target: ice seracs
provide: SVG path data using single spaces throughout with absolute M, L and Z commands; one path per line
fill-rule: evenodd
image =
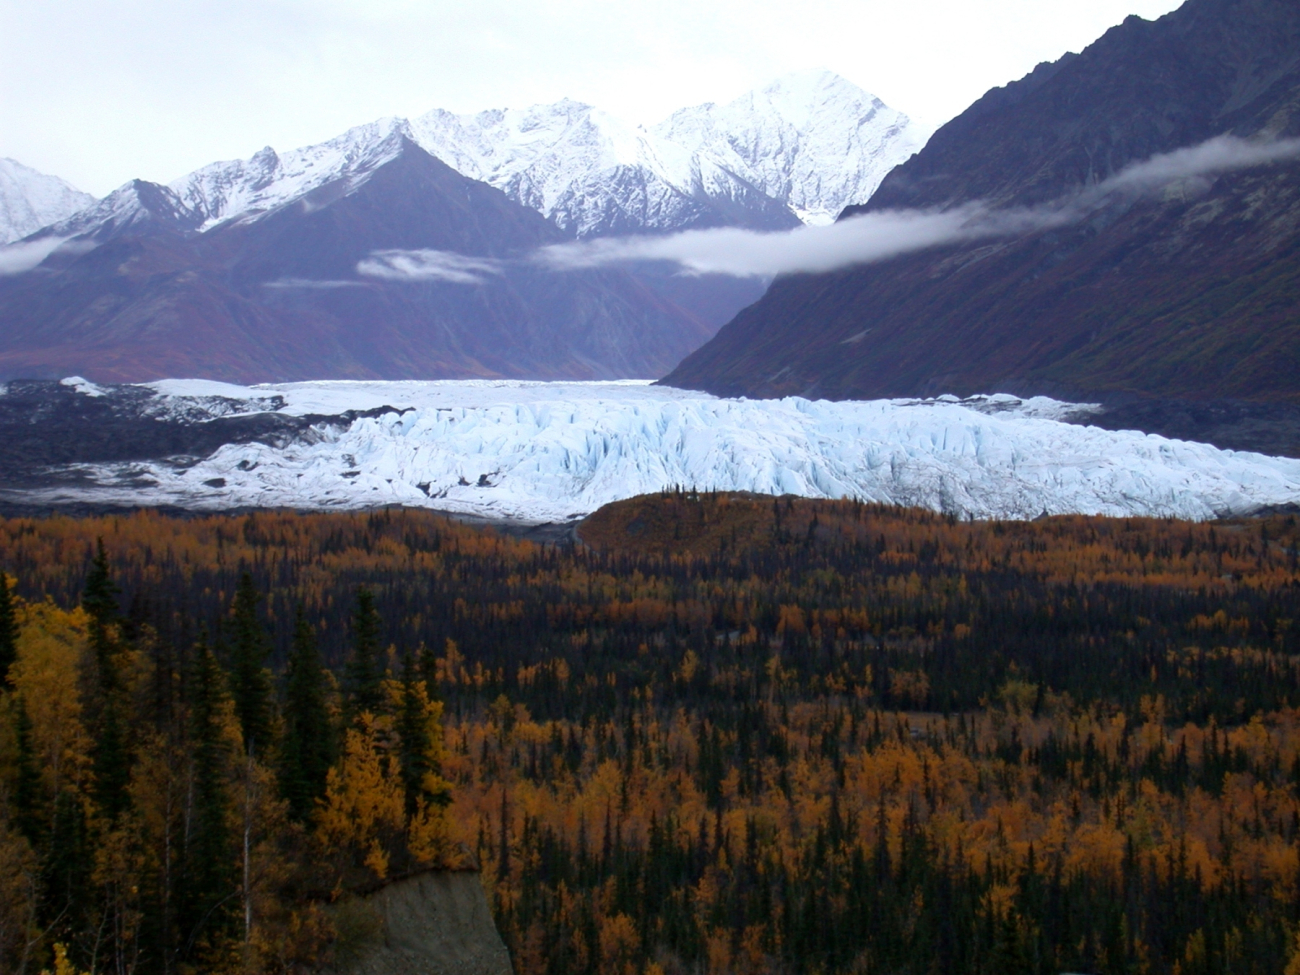
M 587 514 L 608 502 L 677 485 L 918 505 L 967 517 L 1032 518 L 1045 512 L 1210 518 L 1300 502 L 1300 460 L 1234 452 L 1132 432 L 1113 432 L 1057 419 L 1090 407 L 1007 397 L 857 402 L 729 399 L 640 383 L 419 382 L 326 382 L 244 387 L 204 382 L 171 381 L 153 385 L 159 415 L 201 417 L 273 409 L 304 417 L 334 416 L 289 442 L 229 444 L 200 462 L 153 462 L 79 467 L 86 480 L 42 494 L 41 501 L 172 505 L 209 511 L 248 506 L 349 509 L 396 503 L 522 521 L 561 521 Z

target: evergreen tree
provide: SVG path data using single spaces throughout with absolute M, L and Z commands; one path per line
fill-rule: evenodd
M 24 699 L 18 695 L 15 699 L 15 728 L 16 772 L 13 795 L 14 823 L 22 834 L 36 847 L 44 837 L 45 825 L 41 810 L 41 780 L 32 738 L 33 726 Z
M 397 716 L 396 728 L 399 738 L 399 766 L 404 792 L 405 811 L 408 819 L 415 815 L 420 798 L 431 798 L 426 794 L 425 783 L 428 775 L 439 770 L 433 768 L 429 755 L 432 744 L 426 718 L 423 695 L 417 693 L 417 682 L 414 658 L 408 653 L 404 661 L 402 680 L 403 693 L 401 709 Z
M 325 791 L 326 777 L 335 753 L 333 734 L 326 704 L 326 689 L 323 665 L 313 631 L 299 604 L 296 616 L 293 642 L 286 675 L 284 717 L 285 726 L 281 749 L 280 783 L 283 794 L 295 819 L 305 821 Z
M 12 687 L 9 674 L 10 669 L 17 656 L 17 624 L 14 603 L 6 574 L 0 570 L 0 687 Z
M 102 537 L 97 543 L 82 598 L 82 605 L 89 617 L 89 640 L 95 667 L 95 692 L 92 697 L 91 722 L 94 733 L 92 764 L 94 775 L 93 796 L 101 814 L 113 821 L 130 806 L 129 787 L 131 758 L 128 737 L 128 703 L 125 699 L 118 630 L 119 612 L 117 597 L 120 591 L 112 579 Z
M 103 542 L 100 537 L 88 572 L 82 597 L 82 606 L 90 618 L 90 643 L 96 667 L 96 676 L 101 692 L 106 695 L 115 690 L 118 674 L 114 659 L 117 649 L 113 628 L 120 614 L 117 600 L 120 590 L 113 582 Z
M 82 799 L 69 788 L 60 790 L 55 800 L 48 852 L 42 864 L 42 896 L 39 913 L 41 924 L 50 929 L 47 934 L 57 936 L 65 931 L 75 931 L 85 920 L 88 907 L 88 895 L 92 889 L 90 872 L 93 861 Z
M 229 821 L 231 799 L 227 785 L 228 748 L 222 729 L 222 710 L 227 698 L 224 674 L 206 639 L 199 638 L 190 683 L 188 735 L 192 758 L 192 825 L 184 863 L 184 875 L 178 915 L 182 952 L 189 955 L 206 943 L 215 943 L 234 921 L 237 855 Z
M 375 606 L 374 595 L 369 589 L 362 587 L 357 590 L 352 623 L 352 656 L 348 662 L 345 675 L 349 716 L 353 718 L 362 713 L 379 714 L 383 706 L 382 682 L 384 675 L 380 657 L 380 619 Z
M 231 694 L 239 720 L 246 750 L 252 755 L 265 752 L 269 743 L 271 723 L 271 678 L 264 665 L 269 651 L 269 640 L 257 613 L 257 606 L 263 597 L 255 588 L 251 574 L 244 571 L 237 588 L 233 606 L 233 646 L 231 654 Z

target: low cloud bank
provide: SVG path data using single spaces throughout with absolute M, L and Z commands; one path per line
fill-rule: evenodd
M 392 250 L 375 251 L 357 265 L 358 274 L 386 280 L 417 282 L 438 281 L 476 286 L 486 282 L 486 275 L 499 275 L 502 270 L 502 263 L 490 258 L 465 256 L 454 252 L 427 249 L 415 250 Z
M 1074 223 L 1114 194 L 1153 192 L 1182 179 L 1201 178 L 1300 158 L 1300 138 L 1254 143 L 1226 135 L 1131 165 L 1112 177 L 1056 203 L 1031 209 L 994 210 L 978 202 L 944 211 L 883 211 L 855 216 L 824 227 L 803 227 L 784 232 L 756 232 L 730 228 L 684 232 L 664 237 L 607 238 L 548 246 L 533 255 L 536 262 L 556 270 L 580 270 L 645 261 L 674 262 L 687 275 L 717 274 L 741 277 L 768 276 L 785 273 L 822 273 L 878 261 L 934 247 L 1016 235 Z
M 10 276 L 24 273 L 37 267 L 49 256 L 57 250 L 62 250 L 67 253 L 81 253 L 93 249 L 95 245 L 88 242 L 69 242 L 69 238 L 52 236 L 30 241 L 20 241 L 0 247 L 0 276 Z
M 740 277 L 770 276 L 785 273 L 822 273 L 960 241 L 1025 232 L 1043 226 L 1054 218 L 1026 211 L 994 212 L 976 204 L 945 211 L 885 211 L 855 216 L 824 227 L 808 226 L 780 233 L 764 233 L 732 228 L 690 231 L 664 237 L 611 238 L 549 246 L 538 252 L 535 260 L 555 270 L 578 270 L 642 261 L 673 262 L 690 275 L 722 274 Z
M 1182 179 L 1213 176 L 1300 158 L 1300 138 L 1253 142 L 1230 136 L 1220 136 L 1194 146 L 1154 156 L 1144 161 L 1132 164 L 1098 186 L 1092 193 L 1100 190 L 1103 194 L 1126 189 L 1145 191 L 1157 190 L 1168 184 Z

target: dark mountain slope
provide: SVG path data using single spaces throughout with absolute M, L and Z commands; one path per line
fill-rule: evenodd
M 1111 195 L 1079 223 L 1014 239 L 941 248 L 832 274 L 785 277 L 664 380 L 671 385 L 755 396 L 798 394 L 837 398 L 998 391 L 1051 393 L 1119 402 L 1153 398 L 1300 401 L 1300 166 L 1290 163 L 1171 183 L 1154 195 Z M 1088 48 L 989 94 L 938 132 L 922 152 L 892 172 L 864 210 L 940 208 L 982 199 L 997 207 L 1042 205 L 1096 186 L 1133 163 L 1227 133 L 1246 138 L 1290 137 L 1300 133 L 1300 6 L 1289 0 L 1193 0 L 1154 23 L 1131 17 Z
M 199 376 L 244 382 L 314 378 L 397 378 L 484 377 L 581 378 L 660 375 L 708 337 L 707 326 L 623 271 L 549 274 L 521 260 L 536 247 L 568 239 L 559 229 L 490 186 L 465 178 L 403 138 L 361 176 L 337 180 L 274 212 L 200 233 L 191 214 L 163 187 L 135 183 L 117 200 L 59 232 L 80 235 L 28 274 L 0 280 L 0 377 L 82 375 L 102 381 L 137 381 L 169 376 Z M 357 268 L 377 251 L 437 252 L 415 276 L 364 276 Z

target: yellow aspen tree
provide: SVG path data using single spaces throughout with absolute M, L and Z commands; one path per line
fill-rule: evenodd
M 81 609 L 65 611 L 48 601 L 20 607 L 16 660 L 10 670 L 10 679 L 18 695 L 22 697 L 32 726 L 32 736 L 47 795 L 56 795 L 62 787 L 80 785 L 89 767 L 90 739 L 82 720 L 82 704 L 79 686 L 80 667 L 87 648 L 87 616 Z
M 53 972 L 47 969 L 43 971 L 41 975 L 89 975 L 80 970 L 70 961 L 65 945 L 57 942 L 54 946 L 55 962 Z
M 394 845 L 404 832 L 404 797 L 400 779 L 391 768 L 387 755 L 383 755 L 374 717 L 363 711 L 346 734 L 339 763 L 328 772 L 325 795 L 316 817 L 316 837 L 328 855 L 344 855 L 354 861 L 358 860 L 378 879 L 386 879 Z
M 20 971 L 39 937 L 36 921 L 37 901 L 39 890 L 39 865 L 36 856 L 25 838 L 0 822 L 0 971 Z

